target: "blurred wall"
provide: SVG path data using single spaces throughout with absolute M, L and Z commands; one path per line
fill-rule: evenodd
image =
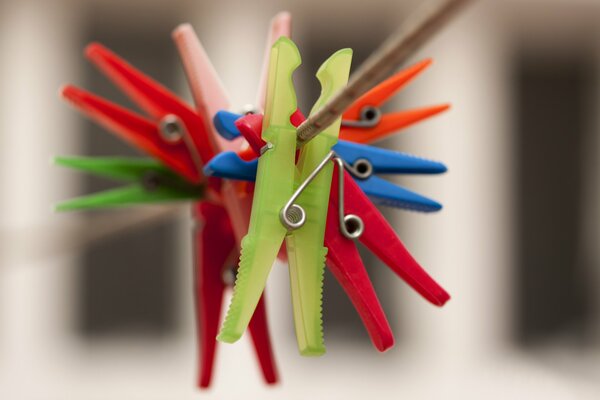
M 336 283 L 328 277 L 325 298 L 327 356 L 316 360 L 298 357 L 293 334 L 286 267 L 276 266 L 269 281 L 269 310 L 274 344 L 283 382 L 273 389 L 263 386 L 248 339 L 219 348 L 213 390 L 202 394 L 194 389 L 195 355 L 189 211 L 185 209 L 156 223 L 116 234 L 112 239 L 94 240 L 94 233 L 132 213 L 54 215 L 50 206 L 59 200 L 94 189 L 96 183 L 50 165 L 49 159 L 56 154 L 97 154 L 128 151 L 57 98 L 58 87 L 67 81 L 102 93 L 107 82 L 80 55 L 86 42 L 99 39 L 189 100 L 185 79 L 166 36 L 180 22 L 192 22 L 230 93 L 235 111 L 254 99 L 268 21 L 278 10 L 290 10 L 294 18 L 293 34 L 306 61 L 296 80 L 301 101 L 306 110 L 319 91 L 313 72 L 327 55 L 343 45 L 355 48 L 355 60 L 362 60 L 421 2 L 380 0 L 368 2 L 314 1 L 293 2 L 89 1 L 5 1 L 0 3 L 0 338 L 0 397 L 13 399 L 230 398 L 394 398 L 398 397 L 596 399 L 600 393 L 599 252 L 597 242 L 600 219 L 598 173 L 598 93 L 600 4 L 596 1 L 479 0 L 414 58 L 434 57 L 435 65 L 392 102 L 390 110 L 451 101 L 451 112 L 409 129 L 382 145 L 447 163 L 450 172 L 440 177 L 403 177 L 397 182 L 442 202 L 445 209 L 434 216 L 386 210 L 409 250 L 454 296 L 443 310 L 428 305 L 381 265 L 369 258 L 369 270 L 397 336 L 397 347 L 382 355 L 374 350 Z M 156 299 L 140 302 L 137 329 L 127 329 L 127 319 L 111 323 L 100 335 L 82 329 L 81 320 L 97 309 L 120 312 L 118 304 L 102 303 L 103 291 L 111 291 L 111 279 L 133 292 L 169 281 L 166 325 L 152 326 Z M 164 245 L 163 257 L 152 257 L 153 267 L 115 242 L 144 241 L 152 236 L 153 249 Z M 105 287 L 85 271 L 102 269 L 100 259 L 110 266 Z M 92 308 L 83 307 L 89 290 L 98 290 Z M 560 144 L 548 147 L 540 130 L 548 130 L 548 141 Z M 135 273 L 143 274 L 149 286 L 141 285 Z M 540 207 L 529 201 L 540 195 Z M 156 233 L 168 226 L 166 237 Z

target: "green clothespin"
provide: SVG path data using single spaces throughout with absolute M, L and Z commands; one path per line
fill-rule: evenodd
M 290 263 L 290 275 L 295 324 L 300 353 L 304 355 L 319 355 L 324 353 L 321 314 L 323 274 L 326 252 L 323 243 L 333 165 L 325 159 L 336 142 L 341 119 L 302 149 L 297 169 L 295 165 L 296 130 L 290 122 L 290 116 L 296 109 L 296 99 L 292 81 L 292 73 L 300 63 L 300 56 L 294 42 L 282 37 L 274 45 L 271 52 L 266 108 L 262 136 L 271 147 L 259 158 L 255 191 L 249 233 L 243 240 L 238 274 L 230 307 L 218 339 L 225 342 L 233 342 L 239 339 L 246 328 L 266 283 L 268 275 L 284 238 L 288 235 L 286 241 Z M 352 52 L 347 49 L 336 53 L 322 65 L 317 75 L 322 85 L 322 94 L 313 110 L 318 110 L 334 92 L 346 84 Z
M 295 177 L 295 183 L 297 199 L 290 199 L 283 215 L 295 214 L 291 208 L 300 206 L 305 216 L 305 221 L 302 226 L 292 231 L 286 238 L 296 334 L 301 355 L 320 355 L 324 353 L 322 321 L 322 294 L 323 278 L 327 248 L 323 246 L 333 168 L 331 148 L 337 143 L 341 121 L 341 117 L 311 141 L 304 145 L 301 149 Z M 321 85 L 321 94 L 311 111 L 311 115 L 318 111 L 336 92 L 344 87 L 348 80 L 352 55 L 352 49 L 341 49 L 323 63 L 316 75 Z M 294 228 L 294 221 L 290 221 L 290 227 Z
M 240 262 L 230 307 L 217 339 L 223 342 L 233 343 L 239 339 L 247 327 L 266 284 L 268 276 L 287 231 L 280 221 L 279 212 L 293 193 L 296 143 L 296 129 L 289 120 L 297 108 L 296 97 L 291 76 L 302 61 L 296 45 L 290 40 L 282 37 L 276 41 L 271 50 L 267 88 L 266 105 L 263 125 L 262 138 L 272 146 L 259 158 L 256 179 L 256 183 L 248 234 L 242 239 Z
M 114 189 L 65 201 L 57 205 L 56 211 L 68 211 L 114 207 L 121 207 L 136 204 L 167 202 L 181 200 L 198 199 L 202 197 L 204 192 L 204 184 L 193 185 L 181 178 L 159 162 L 148 159 L 111 157 L 101 158 L 75 157 L 58 157 L 54 160 L 57 165 L 88 172 L 95 175 L 123 182 L 132 182 L 127 186 Z

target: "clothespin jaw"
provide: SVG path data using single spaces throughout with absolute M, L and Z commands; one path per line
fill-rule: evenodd
M 262 137 L 273 147 L 260 157 L 248 234 L 242 241 L 239 268 L 233 295 L 228 313 L 217 340 L 231 343 L 239 339 L 248 325 L 251 316 L 264 289 L 268 275 L 287 231 L 280 221 L 279 212 L 292 194 L 294 180 L 296 140 L 295 128 L 290 122 L 290 116 L 297 108 L 295 92 L 292 81 L 292 73 L 300 64 L 300 56 L 297 48 L 293 42 L 286 38 L 280 38 L 273 46 L 271 52 L 265 118 L 264 116 Z
M 447 110 L 450 106 L 446 104 L 386 114 L 382 113 L 380 107 L 394 95 L 431 65 L 432 60 L 427 59 L 401 71 L 372 89 L 357 100 L 343 115 L 342 126 L 340 138 L 346 140 L 359 143 L 369 143 L 383 139 L 397 131 Z
M 127 186 L 69 200 L 61 203 L 56 207 L 56 211 L 68 211 L 128 206 L 137 204 L 156 203 L 185 200 L 196 200 L 203 197 L 205 184 L 191 184 L 161 164 L 153 160 L 110 157 L 104 158 L 72 157 L 56 157 L 55 164 L 62 166 L 83 171 L 99 176 L 119 181 L 132 183 Z

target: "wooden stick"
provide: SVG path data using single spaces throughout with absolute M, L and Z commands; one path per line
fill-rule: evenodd
M 405 23 L 380 46 L 361 66 L 350 78 L 348 85 L 316 113 L 299 126 L 297 130 L 297 140 L 300 147 L 330 125 L 356 100 L 400 65 L 405 62 L 425 43 L 446 24 L 453 15 L 470 0 L 445 0 L 440 3 L 429 3 Z

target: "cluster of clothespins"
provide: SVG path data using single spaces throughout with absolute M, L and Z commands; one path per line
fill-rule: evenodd
M 431 63 L 425 60 L 392 76 L 356 100 L 336 121 L 309 140 L 297 140 L 297 127 L 306 119 L 297 107 L 292 75 L 301 62 L 298 50 L 290 38 L 290 14 L 280 13 L 271 23 L 263 74 L 254 113 L 240 114 L 231 113 L 229 100 L 210 61 L 190 25 L 181 25 L 173 33 L 196 104 L 194 108 L 99 44 L 92 44 L 85 50 L 88 58 L 148 115 L 142 116 L 74 86 L 63 87 L 62 96 L 85 114 L 153 159 L 112 158 L 57 158 L 58 164 L 131 184 L 123 187 L 60 203 L 58 210 L 76 210 L 182 200 L 193 201 L 194 217 L 198 222 L 194 238 L 196 254 L 195 286 L 200 368 L 198 384 L 202 387 L 210 386 L 216 341 L 235 342 L 249 328 L 266 382 L 278 381 L 267 325 L 264 294 L 267 277 L 277 257 L 289 263 L 294 322 L 301 355 L 319 355 L 324 353 L 321 305 L 324 267 L 328 267 L 348 295 L 361 318 L 375 347 L 382 352 L 394 345 L 393 334 L 355 245 L 358 240 L 428 301 L 441 307 L 450 297 L 412 257 L 375 205 L 383 205 L 421 211 L 436 211 L 442 207 L 436 202 L 378 177 L 387 174 L 438 174 L 446 171 L 444 164 L 367 145 L 447 109 L 447 105 L 383 114 L 379 107 Z M 344 48 L 331 56 L 316 73 L 323 89 L 311 112 L 311 116 L 347 84 L 353 51 Z M 219 332 L 224 289 L 233 282 L 232 273 L 237 274 L 231 305 Z

